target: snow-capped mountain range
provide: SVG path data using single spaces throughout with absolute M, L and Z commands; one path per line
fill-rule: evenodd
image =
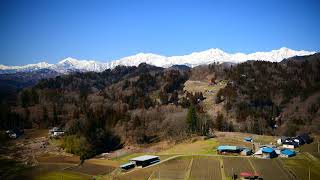
M 225 62 L 238 63 L 244 62 L 248 60 L 261 60 L 275 62 L 279 62 L 284 59 L 289 58 L 295 56 L 301 56 L 313 54 L 317 52 L 304 51 L 304 50 L 297 51 L 284 47 L 277 50 L 273 50 L 268 52 L 258 52 L 249 54 L 239 53 L 227 53 L 219 49 L 211 49 L 199 52 L 195 52 L 187 55 L 179 56 L 174 56 L 168 57 L 150 53 L 139 53 L 135 55 L 126 57 L 116 60 L 109 61 L 106 63 L 90 60 L 79 60 L 69 57 L 61 61 L 56 64 L 49 64 L 45 62 L 41 62 L 36 64 L 30 64 L 22 66 L 8 66 L 0 65 L 0 74 L 6 73 L 25 72 L 38 70 L 43 69 L 48 69 L 56 71 L 60 73 L 66 73 L 74 71 L 91 71 L 100 72 L 106 69 L 112 69 L 118 65 L 133 66 L 137 66 L 141 63 L 145 62 L 145 63 L 161 67 L 169 67 L 173 65 L 186 65 L 192 67 L 204 64 L 209 64 L 215 62 L 221 63 Z

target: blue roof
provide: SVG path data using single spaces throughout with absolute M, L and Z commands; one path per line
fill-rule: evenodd
M 246 141 L 252 141 L 252 138 L 248 137 L 243 139 Z
M 222 150 L 231 150 L 235 151 L 236 150 L 240 150 L 240 148 L 236 146 L 222 145 L 224 146 L 220 146 L 216 149 L 219 150 L 221 151 Z
M 265 153 L 270 153 L 274 152 L 274 149 L 269 147 L 264 147 L 263 149 L 262 147 L 262 152 Z
M 281 149 L 281 153 L 289 156 L 294 156 L 296 154 L 295 151 L 287 149 L 283 149 L 282 151 Z

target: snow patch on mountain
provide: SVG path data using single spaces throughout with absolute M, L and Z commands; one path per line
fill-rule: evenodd
M 217 48 L 199 52 L 194 52 L 190 54 L 186 55 L 178 56 L 174 56 L 168 57 L 150 53 L 139 53 L 135 55 L 126 57 L 116 60 L 110 61 L 106 63 L 89 60 L 79 60 L 69 57 L 63 60 L 56 64 L 49 64 L 45 62 L 41 62 L 36 64 L 31 64 L 23 66 L 8 66 L 0 65 L 0 74 L 7 73 L 21 72 L 25 72 L 37 70 L 42 69 L 50 69 L 56 71 L 60 73 L 66 73 L 76 71 L 89 71 L 100 72 L 106 69 L 111 68 L 111 69 L 119 65 L 130 66 L 137 66 L 141 63 L 145 63 L 161 67 L 169 67 L 173 65 L 186 65 L 192 67 L 204 64 L 209 64 L 215 62 L 221 63 L 225 62 L 238 63 L 244 62 L 248 60 L 261 60 L 273 62 L 279 62 L 284 59 L 289 58 L 295 56 L 301 56 L 310 55 L 317 52 L 303 51 L 305 50 L 297 51 L 284 47 L 277 50 L 273 50 L 268 52 L 257 52 L 249 54 L 241 53 L 227 53 Z

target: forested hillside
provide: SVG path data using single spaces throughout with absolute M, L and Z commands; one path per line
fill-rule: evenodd
M 299 131 L 310 132 L 319 132 L 320 128 L 319 110 L 320 104 L 320 54 L 310 56 L 290 58 L 278 63 L 259 61 L 249 61 L 241 64 L 217 63 L 190 68 L 186 66 L 175 66 L 168 68 L 161 68 L 143 63 L 136 67 L 118 66 L 112 70 L 108 69 L 100 73 L 92 72 L 77 72 L 67 75 L 63 75 L 39 81 L 35 86 L 28 87 L 14 94 L 14 104 L 4 100 L 1 103 L 1 129 L 20 128 L 46 128 L 58 126 L 66 130 L 62 146 L 68 152 L 80 155 L 84 159 L 99 153 L 118 149 L 128 144 L 133 145 L 147 144 L 164 140 L 177 141 L 187 138 L 193 135 L 209 135 L 213 130 L 228 131 L 239 131 L 260 134 L 293 135 Z M 197 84 L 201 83 L 203 91 L 190 92 L 183 89 L 186 84 Z M 203 99 L 208 107 L 220 107 L 218 112 L 207 113 L 210 109 L 204 109 Z M 214 99 L 206 99 L 203 93 L 214 94 Z M 215 92 L 209 87 L 220 87 L 219 83 L 224 84 L 220 90 Z M 185 83 L 193 81 L 197 83 Z
M 259 61 L 249 61 L 235 66 L 228 71 L 226 75 L 229 83 L 225 88 L 219 91 L 216 103 L 225 102 L 224 106 L 226 111 L 240 123 L 240 130 L 261 134 L 275 134 L 293 135 L 298 131 L 319 131 L 320 83 L 320 54 L 317 54 L 309 56 L 289 58 L 279 63 L 275 63 Z

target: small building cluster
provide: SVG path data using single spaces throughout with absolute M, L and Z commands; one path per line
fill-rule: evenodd
M 296 152 L 293 150 L 280 147 L 278 147 L 270 145 L 262 145 L 264 146 L 260 146 L 259 150 L 255 152 L 253 156 L 258 158 L 269 159 L 277 157 L 287 157 L 285 158 L 291 157 L 296 155 Z
M 123 170 L 127 170 L 131 169 L 135 167 L 140 167 L 142 168 L 156 163 L 160 162 L 160 157 L 158 156 L 148 155 L 144 155 L 142 156 L 136 157 L 129 160 L 130 162 L 127 163 L 120 166 L 121 169 Z
M 312 142 L 312 138 L 307 134 L 305 133 L 300 135 L 299 135 L 295 137 L 282 137 L 277 140 L 277 144 L 280 145 L 282 145 L 283 148 L 293 149 L 305 144 L 308 144 Z
M 292 157 L 296 155 L 296 153 L 293 149 L 307 143 L 311 143 L 312 142 L 312 138 L 307 134 L 301 134 L 301 135 L 294 137 L 283 137 L 277 140 L 277 142 L 278 146 L 270 145 L 260 145 L 256 151 L 255 145 L 252 138 L 248 137 L 243 139 L 246 142 L 251 142 L 255 151 L 254 154 L 251 149 L 243 147 L 228 145 L 222 145 L 217 148 L 217 153 L 220 154 L 239 154 L 245 156 L 249 156 L 251 155 L 258 158 L 268 159 L 278 157 L 287 158 Z

